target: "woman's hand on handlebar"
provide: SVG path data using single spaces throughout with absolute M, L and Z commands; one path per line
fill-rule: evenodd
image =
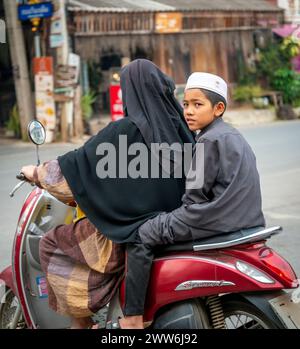
M 30 182 L 34 182 L 34 173 L 36 166 L 30 165 L 28 166 L 26 166 L 22 167 L 21 172 L 22 173 L 23 173 L 26 178 L 27 181 Z

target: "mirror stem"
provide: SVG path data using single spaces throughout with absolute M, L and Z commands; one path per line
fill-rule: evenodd
M 37 166 L 41 165 L 40 164 L 39 150 L 39 146 L 37 145 L 36 146 L 37 163 Z

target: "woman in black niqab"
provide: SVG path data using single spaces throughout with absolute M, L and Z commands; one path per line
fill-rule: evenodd
M 116 158 L 128 156 L 128 163 L 136 157 L 126 154 L 131 145 L 141 143 L 146 150 L 148 161 L 151 157 L 151 146 L 152 142 L 174 144 L 194 143 L 194 139 L 185 122 L 181 108 L 174 96 L 175 84 L 152 63 L 146 60 L 136 60 L 122 69 L 121 78 L 125 114 L 125 118 L 110 124 L 80 148 L 35 168 L 37 178 L 29 173 L 29 169 L 24 168 L 26 177 L 66 204 L 74 200 L 84 214 L 71 224 L 59 225 L 44 235 L 40 243 L 40 254 L 41 266 L 46 276 L 49 293 L 48 302 L 50 308 L 59 313 L 71 317 L 73 322 L 72 328 L 82 328 L 90 325 L 91 321 L 90 317 L 111 300 L 124 276 L 124 248 L 120 243 L 135 242 L 138 227 L 146 221 L 161 212 L 171 211 L 180 206 L 185 187 L 185 177 L 177 178 L 170 172 L 170 178 L 151 178 L 151 168 L 146 178 L 133 178 L 120 175 L 119 163 L 111 165 L 116 166 L 117 178 L 101 178 L 97 170 L 100 161 L 114 161 L 114 155 L 99 152 L 99 147 L 107 143 L 116 150 Z M 127 136 L 127 149 L 119 149 L 120 136 Z M 161 166 L 160 157 L 156 165 Z M 145 295 L 141 294 L 141 302 Z
M 110 178 L 100 179 L 96 172 L 97 163 L 106 155 L 96 155 L 98 145 L 102 143 L 111 143 L 117 151 L 117 161 L 120 150 L 119 145 L 119 136 L 126 135 L 128 149 L 132 143 L 144 143 L 148 150 L 148 160 L 151 156 L 151 143 L 181 144 L 194 142 L 193 134 L 189 130 L 183 116 L 182 109 L 174 95 L 175 86 L 172 80 L 159 70 L 157 66 L 145 59 L 138 59 L 124 67 L 121 72 L 121 84 L 125 118 L 112 123 L 90 140 L 81 148 L 58 158 L 61 170 L 68 183 L 78 205 L 92 223 L 108 238 L 117 243 L 121 243 L 134 241 L 137 228 L 148 219 L 153 217 L 162 211 L 170 211 L 180 206 L 185 186 L 185 178 L 174 178 L 171 172 L 170 178 L 151 178 L 151 172 L 149 167 L 149 178 Z M 128 163 L 135 157 L 128 155 Z

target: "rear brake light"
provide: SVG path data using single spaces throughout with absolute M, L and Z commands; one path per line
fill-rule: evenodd
M 275 278 L 278 277 L 279 279 L 280 280 L 285 282 L 286 286 L 291 287 L 297 287 L 298 283 L 296 275 L 289 263 L 280 256 L 276 254 L 270 249 L 269 249 L 268 253 L 269 252 L 266 256 L 262 256 L 261 261 L 264 265 L 268 268 Z

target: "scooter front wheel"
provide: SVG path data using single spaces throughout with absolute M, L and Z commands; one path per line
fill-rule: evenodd
M 10 288 L 6 288 L 6 290 L 0 304 L 0 329 L 22 329 L 26 328 L 26 324 L 23 317 L 20 304 L 18 299 Z

